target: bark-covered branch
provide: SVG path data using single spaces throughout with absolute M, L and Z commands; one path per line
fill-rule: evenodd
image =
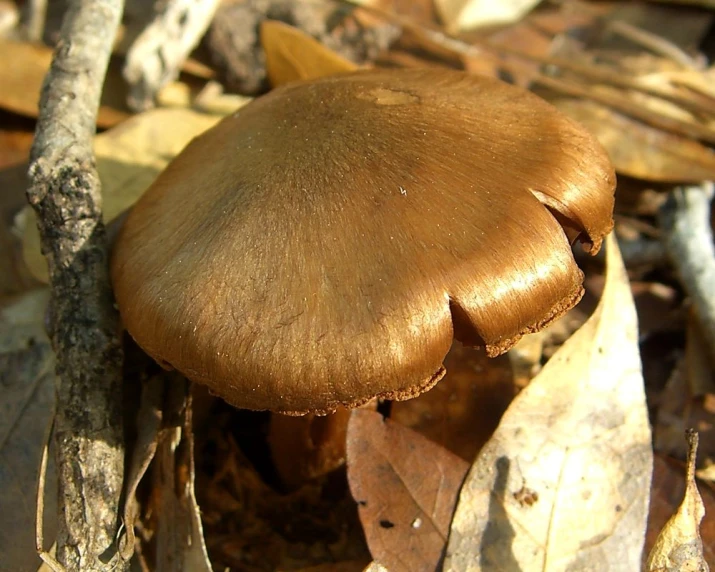
M 191 51 L 196 47 L 209 26 L 220 0 L 167 0 L 157 4 L 149 22 L 133 43 L 127 54 L 124 70 L 124 77 L 130 84 L 129 106 L 136 110 L 143 110 L 153 106 L 158 91 L 165 85 L 177 77 L 181 67 Z
M 121 414 L 121 350 L 118 338 L 118 319 L 113 307 L 107 266 L 108 248 L 102 220 L 100 182 L 95 167 L 92 146 L 101 91 L 111 49 L 123 8 L 123 0 L 72 0 L 65 17 L 51 67 L 42 90 L 37 128 L 31 154 L 29 201 L 36 211 L 43 250 L 48 262 L 52 294 L 50 302 L 48 328 L 57 356 L 58 385 L 55 430 L 59 487 L 59 521 L 56 559 L 68 570 L 105 570 L 114 553 L 123 470 L 124 454 Z
M 659 212 L 659 219 L 666 248 L 683 285 L 691 300 L 709 348 L 711 357 L 715 360 L 715 249 L 713 245 L 713 235 L 710 224 L 710 203 L 713 197 L 713 183 L 704 183 L 700 186 L 675 188 Z

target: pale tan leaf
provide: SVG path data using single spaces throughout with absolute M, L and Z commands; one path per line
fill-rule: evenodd
M 103 211 L 105 222 L 109 222 L 134 203 L 159 173 L 192 139 L 218 122 L 224 115 L 202 113 L 195 110 L 183 108 L 154 109 L 135 116 L 123 124 L 95 137 L 95 150 L 99 175 L 102 181 Z M 40 251 L 38 235 L 33 210 L 26 206 L 23 245 L 24 259 L 32 275 L 43 282 L 47 282 L 46 262 Z M 243 98 L 245 104 L 249 99 Z
M 462 571 L 493 570 L 547 571 L 580 570 L 639 570 L 644 539 L 652 462 L 651 440 L 638 347 L 637 318 L 628 280 L 614 235 L 608 237 L 607 278 L 603 296 L 594 314 L 560 349 L 512 403 L 502 419 L 501 424 L 472 467 L 461 493 L 450 534 L 445 569 Z
M 266 56 L 266 72 L 272 86 L 276 87 L 294 81 L 312 79 L 356 70 L 358 66 L 323 45 L 315 39 L 298 29 L 294 27 L 275 20 L 265 20 L 261 25 L 261 43 Z
M 704 505 L 695 481 L 695 471 L 698 436 L 694 431 L 687 431 L 687 437 L 688 443 L 687 476 L 686 488 L 683 500 L 677 511 L 666 524 L 657 539 L 648 559 L 646 570 L 650 572 L 708 572 L 709 568 L 703 554 L 703 546 L 699 528 L 701 522 L 705 514 Z
M 496 2 L 492 0 L 435 0 L 436 9 L 446 27 L 452 31 L 468 30 L 480 27 L 511 24 L 521 19 L 540 3 L 540 0 L 503 0 Z

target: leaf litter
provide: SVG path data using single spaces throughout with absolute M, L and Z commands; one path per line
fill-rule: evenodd
M 485 504 L 484 498 L 480 500 L 482 508 L 487 507 L 487 511 L 481 515 L 481 519 L 475 516 L 472 524 L 475 528 L 469 532 L 476 538 L 481 538 L 485 547 L 494 546 L 494 536 L 501 530 L 500 526 L 507 526 L 506 531 L 511 534 L 509 550 L 502 553 L 507 556 L 505 561 L 500 563 L 501 569 L 507 568 L 522 555 L 515 549 L 522 546 L 524 541 L 523 537 L 531 530 L 526 527 L 538 518 L 533 518 L 533 512 L 538 515 L 544 512 L 541 506 L 551 501 L 552 512 L 546 518 L 553 541 L 549 548 L 553 551 L 560 546 L 572 556 L 576 553 L 574 569 L 584 569 L 588 567 L 585 557 L 579 558 L 579 554 L 588 552 L 589 546 L 581 547 L 577 551 L 568 543 L 572 540 L 569 535 L 565 535 L 566 540 L 556 539 L 559 532 L 570 528 L 563 522 L 571 522 L 575 519 L 580 523 L 593 524 L 595 529 L 600 522 L 602 529 L 608 529 L 608 533 L 597 534 L 590 539 L 595 543 L 602 543 L 602 546 L 612 546 L 616 538 L 621 538 L 625 550 L 628 550 L 628 558 L 625 560 L 629 566 L 635 562 L 635 557 L 630 558 L 634 554 L 639 551 L 638 547 L 642 542 L 642 538 L 639 532 L 643 529 L 642 514 L 637 514 L 633 506 L 641 507 L 643 503 L 643 493 L 647 497 L 648 482 L 644 482 L 646 472 L 644 468 L 647 463 L 646 455 L 641 451 L 643 439 L 637 439 L 638 436 L 642 437 L 642 423 L 638 422 L 633 425 L 637 431 L 638 435 L 628 435 L 631 441 L 631 450 L 622 452 L 628 441 L 618 437 L 612 438 L 609 443 L 603 436 L 617 434 L 620 425 L 626 424 L 637 417 L 642 421 L 643 413 L 643 405 L 640 397 L 634 389 L 631 401 L 636 413 L 624 410 L 622 396 L 623 391 L 613 391 L 611 395 L 612 401 L 608 401 L 598 406 L 601 399 L 596 391 L 591 391 L 591 406 L 597 410 L 593 416 L 596 421 L 595 427 L 587 427 L 592 421 L 584 412 L 587 408 L 582 411 L 580 407 L 587 398 L 580 394 L 572 406 L 563 405 L 562 400 L 558 400 L 552 395 L 547 401 L 552 399 L 553 403 L 540 403 L 538 407 L 533 406 L 538 411 L 528 410 L 530 417 L 519 422 L 508 413 L 494 437 L 489 443 L 485 452 L 480 456 L 471 472 L 477 474 L 477 467 L 482 467 L 484 455 L 488 454 L 495 455 L 491 448 L 495 447 L 494 442 L 510 431 L 515 435 L 520 424 L 522 428 L 520 436 L 527 446 L 539 441 L 538 435 L 530 435 L 534 433 L 539 434 L 539 422 L 562 430 L 567 424 L 558 416 L 575 417 L 584 416 L 582 422 L 578 424 L 572 434 L 559 435 L 556 444 L 543 439 L 542 446 L 537 452 L 525 453 L 521 450 L 515 451 L 514 446 L 505 447 L 504 454 L 494 459 L 494 463 L 491 467 L 492 472 L 497 472 L 496 476 L 492 475 L 490 500 Z M 319 507 L 319 511 L 333 510 L 330 502 L 326 502 L 324 487 L 330 488 L 334 486 L 336 475 L 334 474 L 325 478 L 321 477 L 318 485 L 314 482 L 306 484 L 301 489 L 287 496 L 277 493 L 263 482 L 264 475 L 256 473 L 251 466 L 252 462 L 242 457 L 242 453 L 235 446 L 228 446 L 229 453 L 224 457 L 220 456 L 216 463 L 221 468 L 221 473 L 210 471 L 208 480 L 205 468 L 199 468 L 197 477 L 201 483 L 197 488 L 197 493 L 202 502 L 204 526 L 207 531 L 207 544 L 214 549 L 213 556 L 217 553 L 216 546 L 226 547 L 226 551 L 214 563 L 218 562 L 236 569 L 265 569 L 270 563 L 274 568 L 289 569 L 295 569 L 312 564 L 320 559 L 344 559 L 343 564 L 335 563 L 305 569 L 315 570 L 332 569 L 358 570 L 363 568 L 365 564 L 362 559 L 359 549 L 353 550 L 346 548 L 347 543 L 355 541 L 351 535 L 349 541 L 344 532 L 340 532 L 339 520 L 335 520 L 335 515 L 325 517 L 323 521 L 311 521 L 311 517 L 301 513 L 307 511 L 309 506 Z M 702 178 L 713 170 L 712 150 L 709 146 L 677 133 L 667 133 L 628 117 L 600 104 L 583 100 L 569 100 L 569 105 L 578 106 L 584 109 L 575 111 L 574 115 L 580 113 L 586 122 L 591 119 L 590 127 L 597 135 L 601 135 L 598 130 L 603 131 L 603 136 L 610 137 L 610 142 L 604 140 L 611 151 L 616 165 L 621 173 L 629 173 L 634 176 L 657 181 L 679 180 L 691 178 Z M 104 151 L 98 149 L 100 172 L 106 167 L 103 177 L 105 187 L 108 192 L 107 204 L 112 212 L 110 219 L 133 201 L 132 197 L 140 193 L 172 156 L 182 147 L 186 141 L 183 137 L 191 138 L 192 134 L 184 135 L 182 130 L 185 126 L 190 132 L 195 121 L 192 116 L 197 110 L 182 110 L 169 110 L 177 112 L 173 115 L 164 113 L 168 110 L 159 110 L 137 116 L 132 120 L 126 121 L 116 130 L 97 137 L 99 142 L 106 138 L 106 147 Z M 470 437 L 466 433 L 460 436 L 459 431 L 449 428 L 450 421 L 456 426 L 469 419 L 468 404 L 458 404 L 462 409 L 453 403 L 440 404 L 438 399 L 433 396 L 432 403 L 415 404 L 412 408 L 401 408 L 410 403 L 393 405 L 392 419 L 399 419 L 402 423 L 413 424 L 417 427 L 422 427 L 424 432 L 447 447 L 459 451 L 464 458 L 471 459 L 491 431 L 491 429 L 482 437 L 477 438 L 473 444 L 468 442 Z M 659 85 L 664 84 L 668 89 L 675 88 L 682 88 L 678 93 L 679 98 L 686 92 L 696 101 L 703 102 L 712 97 L 712 88 L 706 80 L 706 74 L 696 69 L 685 69 L 674 65 L 675 71 L 668 71 L 665 66 L 661 69 L 657 67 L 651 71 L 650 77 L 640 73 L 642 64 L 634 59 L 629 72 L 637 76 L 639 81 L 648 82 L 654 81 Z M 181 448 L 180 440 L 178 447 L 176 439 L 169 438 L 163 441 L 162 456 L 165 476 L 160 483 L 151 484 L 162 498 L 161 510 L 170 509 L 172 513 L 183 510 L 179 505 L 174 504 L 174 500 L 165 494 L 172 482 L 172 475 L 179 477 L 172 483 L 189 487 L 183 489 L 184 493 L 188 494 L 193 491 L 193 485 L 183 477 L 190 468 L 192 462 L 188 462 L 186 456 L 179 459 L 167 455 L 176 447 Z M 544 39 L 539 49 L 546 50 L 553 45 L 553 41 L 556 34 L 567 35 L 574 26 L 570 25 L 563 25 L 560 29 L 558 23 L 564 24 L 567 20 L 566 16 L 573 17 L 578 10 L 569 14 L 554 12 L 550 14 L 546 8 L 535 12 L 532 24 L 545 15 L 557 24 L 549 28 L 541 24 L 534 27 L 540 30 Z M 152 446 L 158 444 L 156 438 L 148 436 L 155 441 L 140 455 L 138 471 L 134 476 L 132 483 L 132 492 L 137 493 L 137 498 L 141 505 L 133 507 L 139 514 L 138 523 L 138 530 L 146 532 L 146 526 L 152 522 L 145 509 L 151 508 L 151 504 L 147 504 L 147 498 L 141 495 L 141 488 L 147 484 L 138 482 L 141 477 L 140 473 L 146 468 L 143 464 L 147 462 L 148 457 L 153 455 Z M 543 476 L 539 479 L 532 471 L 534 465 L 540 463 L 548 469 L 552 467 L 547 463 L 551 458 L 548 453 L 558 449 L 558 445 L 562 447 L 561 459 L 564 463 L 564 470 L 560 473 L 562 477 L 557 488 L 550 489 L 545 486 L 549 484 Z M 339 540 L 325 549 L 324 544 L 311 545 L 311 540 L 301 539 L 302 546 L 296 549 L 297 543 L 291 544 L 290 536 L 296 531 L 285 533 L 293 526 L 299 528 L 307 523 L 306 529 L 314 528 L 312 534 L 308 534 L 311 538 L 328 534 L 332 531 L 338 531 Z M 568 450 L 571 455 L 572 463 L 576 464 L 574 460 L 575 451 L 583 454 L 585 467 L 591 467 L 590 472 L 586 471 L 584 478 L 580 480 L 572 475 L 570 483 L 563 480 L 563 475 L 570 476 L 569 470 L 573 467 L 563 460 L 568 458 L 564 450 Z M 545 352 L 543 356 L 540 347 L 535 347 L 533 352 L 528 357 L 525 370 L 524 380 L 519 382 L 519 386 L 525 385 L 531 375 L 529 371 L 538 371 L 541 360 L 549 354 Z M 165 537 L 168 548 L 163 551 L 180 554 L 182 550 L 182 543 L 189 537 L 174 527 L 174 532 Z M 45 402 L 41 399 L 35 404 L 32 399 L 27 402 L 26 412 L 21 415 L 23 422 L 34 422 L 39 427 L 45 424 L 37 422 L 42 412 L 37 410 Z M 634 470 L 627 474 L 618 473 L 625 463 L 617 464 L 613 458 L 619 454 L 623 460 L 629 453 L 638 462 L 632 463 L 629 467 Z M 706 556 L 713 553 L 708 553 L 708 542 L 713 543 L 712 524 L 706 520 L 702 524 L 703 538 Z M 196 525 L 195 518 L 198 514 L 195 502 L 189 502 L 188 522 L 182 516 L 181 527 L 191 527 Z M 633 381 L 619 366 L 603 375 L 604 386 L 609 384 L 610 376 L 618 377 L 619 371 L 628 381 L 627 386 L 632 387 L 636 385 Z M 662 190 L 654 189 L 652 185 L 638 191 L 637 196 L 638 202 L 649 196 L 657 197 L 663 195 Z M 35 98 L 28 98 L 18 103 L 24 107 L 18 111 L 32 116 L 35 112 Z M 613 333 L 612 339 L 608 339 L 605 333 L 601 332 L 602 337 L 608 340 L 608 345 L 604 346 L 604 350 L 611 350 L 611 345 L 618 346 L 620 341 L 625 337 L 618 332 Z M 592 367 L 581 362 L 581 367 L 573 367 L 578 370 L 578 376 L 591 378 L 588 382 L 593 382 L 593 378 L 597 373 L 587 371 Z M 573 508 L 574 515 L 565 515 L 559 511 L 563 508 L 564 498 L 575 498 Z M 527 388 L 510 409 L 512 411 L 519 407 L 522 399 L 527 399 L 527 395 L 537 394 L 537 391 Z M 594 21 L 591 15 L 586 16 L 582 13 L 579 17 L 581 22 L 578 27 L 585 28 L 592 25 Z M 544 372 L 559 371 L 556 365 L 552 366 L 548 365 L 544 371 L 533 383 L 538 385 L 543 383 Z M 563 380 L 551 380 L 549 392 L 559 393 Z M 654 10 L 651 5 L 636 8 L 644 11 L 643 21 L 650 22 L 650 13 Z M 50 381 L 43 381 L 43 388 L 50 387 L 50 391 L 42 390 L 37 396 L 43 395 L 51 397 L 51 382 L 52 376 L 48 376 Z M 589 110 L 599 109 L 598 114 L 603 120 L 597 124 L 589 117 Z M 456 499 L 460 488 L 456 484 L 443 489 Z M 458 512 L 467 510 L 467 493 L 463 491 Z M 430 435 L 429 420 L 430 415 L 435 415 L 441 424 L 438 428 L 432 427 Z M 35 266 L 40 266 L 40 275 L 45 262 L 39 255 L 39 251 L 35 249 Z M 634 344 L 633 339 L 628 338 L 628 343 L 621 344 L 621 351 L 626 351 L 622 348 L 630 347 L 633 354 L 637 355 L 637 347 L 633 350 Z M 713 503 L 711 489 L 706 489 L 703 494 L 706 506 Z M 610 565 L 610 569 L 636 569 L 638 565 L 629 568 L 620 561 Z M 654 488 L 655 500 L 662 501 L 665 494 L 661 488 Z M 22 449 L 31 456 L 32 452 L 39 450 L 40 444 L 34 444 Z M 182 99 L 186 94 L 177 94 L 181 96 L 171 105 L 186 105 L 189 99 Z M 396 546 L 383 546 L 383 551 L 399 553 L 399 542 Z M 612 504 L 625 496 L 634 503 L 630 506 L 624 504 Z M 711 417 L 698 418 L 700 423 L 712 423 L 712 409 L 706 411 Z M 457 396 L 454 400 L 462 400 L 461 384 L 458 391 L 450 390 L 446 392 Z M 3 500 L 3 513 L 7 512 L 6 508 L 8 502 L 18 500 L 14 498 L 10 499 L 6 493 Z M 620 480 L 612 478 L 609 483 L 598 480 L 607 478 L 607 474 L 612 474 L 620 475 Z M 227 440 L 224 436 L 223 440 L 216 439 L 217 446 L 227 449 Z M 458 56 L 457 60 L 462 59 L 466 68 L 473 64 L 478 67 L 473 61 L 470 65 L 468 57 Z M 599 363 L 599 356 L 587 356 L 588 364 Z M 275 529 L 281 529 L 285 538 L 280 539 L 275 535 L 276 530 L 268 531 L 271 526 Z M 120 206 L 116 208 L 110 206 L 114 200 L 113 195 L 120 199 Z M 595 559 L 589 561 L 592 568 L 595 562 L 600 562 L 593 551 L 589 556 Z M 379 570 L 386 568 L 375 561 L 370 569 Z M 4 549 L 0 547 L 0 553 L 3 558 L 3 566 L 11 561 L 4 559 L 6 555 Z M 386 511 L 395 499 L 386 497 L 385 502 Z M 20 370 L 8 368 L 10 375 L 21 375 Z M 649 388 L 649 395 L 661 395 L 658 389 Z M 619 191 L 621 198 L 627 184 L 620 183 Z M 360 470 L 369 471 L 375 468 L 370 469 L 368 461 L 363 461 L 362 466 L 367 467 Z M 589 440 L 589 436 L 585 433 L 597 433 L 601 431 L 599 435 L 593 436 L 593 444 Z M 707 436 L 703 432 L 703 451 L 707 446 Z M 455 521 L 451 534 L 456 538 L 457 521 Z M 674 347 L 670 347 L 668 351 L 677 354 L 678 350 L 677 343 Z M 538 66 L 531 66 L 532 74 L 539 74 Z M 633 313 L 631 307 L 624 311 L 624 316 L 629 316 Z M 502 412 L 494 413 L 495 421 L 489 421 L 494 425 Z M 662 359 L 657 365 L 662 369 L 667 370 L 669 366 L 662 364 Z M 477 559 L 479 566 L 482 560 L 487 560 L 481 553 Z M 652 111 L 659 114 L 663 109 L 655 106 Z M 218 119 L 216 116 L 227 112 L 223 111 L 210 119 L 209 123 Z M 16 518 L 10 525 L 17 529 L 18 523 Z M 639 316 L 645 312 L 648 318 L 648 311 L 639 308 Z M 635 482 L 643 482 L 643 487 L 634 487 Z M 489 484 L 489 478 L 483 476 L 482 480 L 485 484 Z M 677 488 L 668 489 L 671 498 Z M 529 25 L 529 15 L 525 20 L 525 30 Z M 21 516 L 21 522 L 25 522 L 26 517 L 30 512 Z M 31 410 L 37 412 L 38 417 L 28 414 Z M 299 67 L 304 67 L 301 59 L 297 58 Z M 619 407 L 622 414 L 621 419 L 615 419 L 618 415 Z M 649 105 L 648 99 L 643 99 L 643 106 Z M 328 495 L 331 501 L 338 497 L 344 500 L 340 495 L 336 497 Z M 425 561 L 423 565 L 428 568 L 433 565 Z M 374 465 L 380 459 L 373 459 L 369 461 Z M 596 460 L 598 466 L 594 469 L 591 464 Z M 677 427 L 680 432 L 683 424 L 678 422 Z M 580 448 L 572 445 L 574 441 L 578 441 Z M 248 497 L 258 497 L 261 499 L 251 501 Z M 605 8 L 598 8 L 599 13 L 605 13 Z M 605 512 L 598 508 L 599 504 L 606 508 Z M 453 65 L 456 58 L 452 57 L 449 65 Z M 456 411 L 457 419 L 452 419 L 452 414 Z M 205 461 L 205 451 L 199 457 Z M 444 54 L 435 58 L 440 59 L 445 60 Z M 438 448 L 439 452 L 434 454 L 440 456 L 443 450 Z M 336 472 L 338 481 L 340 477 L 339 468 Z M 380 419 L 378 423 L 384 427 L 385 423 Z M 43 363 L 41 358 L 33 367 L 37 367 L 38 363 Z M 567 366 L 562 363 L 561 368 L 568 370 Z M 586 383 L 586 392 L 592 386 Z M 676 323 L 673 328 L 677 330 L 680 326 Z M 469 2 L 458 2 L 457 4 L 465 5 Z M 15 553 L 20 553 L 20 543 Z M 656 466 L 662 468 L 662 460 Z M 30 553 L 28 558 L 32 559 L 35 555 Z M 633 495 L 627 496 L 630 491 L 635 491 Z M 34 227 L 34 223 L 30 222 L 29 228 Z M 484 472 L 488 473 L 489 467 L 485 467 Z M 53 510 L 48 506 L 48 515 Z M 3 526 L 2 531 L 11 529 Z M 204 129 L 200 127 L 194 127 L 199 131 Z M 5 450 L 11 441 L 7 440 Z M 565 411 L 571 407 L 575 411 Z M 38 83 L 35 77 L 33 86 Z M 6 539 L 3 534 L 0 542 Z M 615 505 L 617 515 L 613 514 Z M 682 301 L 676 298 L 676 304 Z M 690 334 L 688 334 L 688 343 L 690 343 Z M 537 557 L 544 554 L 537 552 Z M 533 569 L 525 566 L 524 570 Z M 377 556 L 373 554 L 374 559 L 378 560 Z M 0 105 L 2 105 L 2 97 L 0 97 Z M 465 358 L 465 362 L 469 362 L 469 358 Z M 469 384 L 465 380 L 464 387 Z M 561 403 L 564 407 L 556 407 Z M 590 455 L 587 450 L 591 446 Z M 572 358 L 577 362 L 581 359 Z M 661 474 L 656 470 L 656 476 Z M 596 546 L 590 548 L 596 551 Z M 18 513 L 10 512 L 13 516 Z M 47 407 L 43 412 L 47 414 Z M 594 483 L 601 483 L 597 487 Z M 379 487 L 377 483 L 372 487 Z M 583 498 L 589 494 L 590 498 Z M 568 483 L 574 486 L 567 487 Z M 394 531 L 395 527 L 388 529 Z M 628 355 L 631 360 L 633 355 Z M 317 557 L 317 552 L 322 555 Z M 647 217 L 653 213 L 647 213 Z M 12 403 L 11 399 L 6 403 Z M 602 440 L 598 440 L 600 434 Z M 558 569 L 557 566 L 550 569 Z M 620 131 L 621 137 L 617 136 Z M 629 510 L 634 512 L 630 515 Z M 42 58 L 48 57 L 44 54 Z M 495 71 L 497 66 L 493 65 Z M 603 357 L 600 361 L 607 359 Z M 156 517 L 156 506 L 154 514 Z M 36 72 L 35 76 L 40 77 Z M 48 482 L 52 482 L 51 477 Z M 600 488 L 604 490 L 594 490 Z M 369 525 L 374 528 L 374 524 Z M 50 538 L 50 534 L 45 535 Z M 488 569 L 485 564 L 484 569 Z M 261 558 L 265 561 L 260 562 Z

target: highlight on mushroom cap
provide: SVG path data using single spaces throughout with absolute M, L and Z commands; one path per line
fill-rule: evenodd
M 524 334 L 541 328 L 573 306 L 582 297 L 582 274 L 574 262 L 569 239 L 578 239 L 594 253 L 611 227 L 615 176 L 605 152 L 585 130 L 533 94 L 490 78 L 432 69 L 363 71 L 283 86 L 252 102 L 193 141 L 166 169 L 133 208 L 116 242 L 111 271 L 118 305 L 127 330 L 150 356 L 204 385 L 236 407 L 292 412 L 327 412 L 339 405 L 355 405 L 375 397 L 410 398 L 433 386 L 443 375 L 442 363 L 454 336 L 467 344 L 484 346 L 492 356 L 507 350 Z

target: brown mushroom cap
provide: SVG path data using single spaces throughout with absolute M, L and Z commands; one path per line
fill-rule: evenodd
M 492 356 L 505 351 L 523 334 L 537 330 L 574 305 L 582 295 L 582 274 L 574 262 L 567 234 L 595 251 L 611 227 L 615 176 L 605 152 L 585 130 L 534 95 L 495 80 L 444 70 L 370 70 L 288 85 L 250 103 L 192 142 L 167 168 L 134 207 L 119 236 L 111 265 L 117 302 L 127 330 L 149 355 L 203 384 L 236 407 L 294 412 L 329 411 L 340 405 L 353 405 L 377 396 L 407 399 L 429 388 L 443 376 L 442 361 L 455 335 L 466 344 L 484 345 Z

